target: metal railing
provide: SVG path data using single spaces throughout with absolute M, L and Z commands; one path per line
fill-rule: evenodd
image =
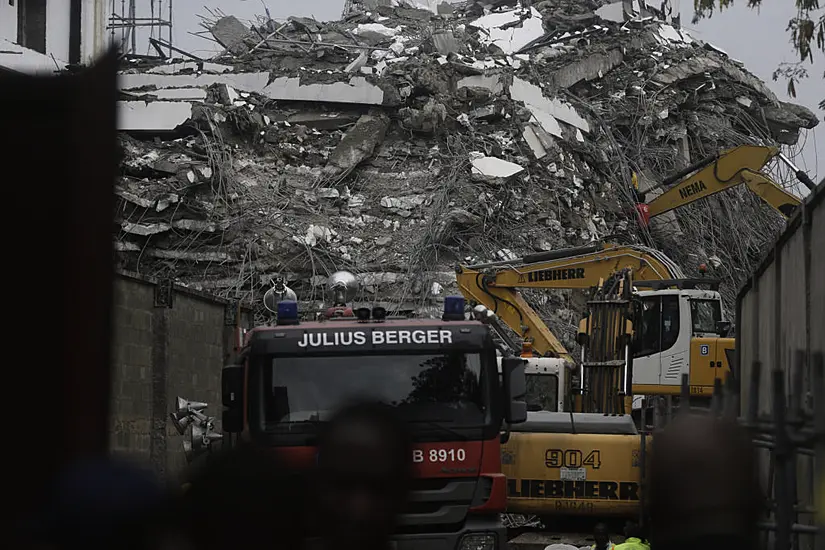
M 657 397 L 652 401 L 653 415 L 652 426 L 642 421 L 640 457 L 643 502 L 648 482 L 646 468 L 646 438 L 669 423 L 674 414 L 709 414 L 736 420 L 748 430 L 759 455 L 761 483 L 767 497 L 763 519 L 759 524 L 762 547 L 780 550 L 825 550 L 825 533 L 822 526 L 816 526 L 817 506 L 824 506 L 825 502 L 802 502 L 798 490 L 801 486 L 809 489 L 811 500 L 825 498 L 821 493 L 825 471 L 825 370 L 822 351 L 812 354 L 810 369 L 806 369 L 806 352 L 798 351 L 794 356 L 789 393 L 786 378 L 788 371 L 777 367 L 770 370 L 770 385 L 771 415 L 760 415 L 760 400 L 763 366 L 760 362 L 753 362 L 749 374 L 748 397 L 744 416 L 740 416 L 741 381 L 729 375 L 724 384 L 718 378 L 708 407 L 691 406 L 687 373 L 683 375 L 681 393 L 676 408 L 672 396 Z M 810 372 L 810 391 L 804 392 L 804 374 Z

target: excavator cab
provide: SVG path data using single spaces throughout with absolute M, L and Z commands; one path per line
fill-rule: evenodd
M 525 398 L 527 405 L 528 413 L 544 411 L 549 412 L 559 412 L 570 411 L 571 403 L 573 365 L 560 358 L 540 357 L 524 357 L 526 362 L 524 366 L 527 392 Z M 498 366 L 499 374 L 502 375 L 502 357 L 498 357 Z
M 582 347 L 579 381 L 579 395 L 591 395 L 581 402 L 582 412 L 604 412 L 610 414 L 625 414 L 630 412 L 630 395 L 680 395 L 682 375 L 688 375 L 692 395 L 711 395 L 716 378 L 723 380 L 730 369 L 735 340 L 729 337 L 730 323 L 724 316 L 718 281 L 704 278 L 654 281 L 633 281 L 630 273 L 619 272 L 598 286 L 594 299 L 588 302 L 589 313 L 580 323 L 577 341 Z M 624 284 L 621 290 L 610 290 L 610 285 Z M 606 379 L 599 383 L 595 377 L 597 373 Z
M 724 380 L 732 361 L 734 339 L 729 337 L 730 323 L 725 319 L 718 281 L 706 279 L 685 279 L 681 280 L 635 282 L 637 303 L 634 335 L 632 343 L 632 388 L 634 394 L 653 395 L 679 395 L 682 376 L 688 374 L 691 395 L 711 396 L 716 378 Z

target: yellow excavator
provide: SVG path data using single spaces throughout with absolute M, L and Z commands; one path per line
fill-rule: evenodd
M 552 529 L 553 520 L 573 515 L 596 517 L 637 517 L 643 508 L 644 494 L 641 483 L 644 452 L 650 446 L 650 437 L 639 431 L 629 413 L 634 361 L 634 343 L 637 327 L 644 324 L 641 299 L 634 288 L 633 269 L 623 268 L 599 281 L 588 304 L 588 315 L 580 324 L 577 339 L 582 347 L 582 351 L 575 412 L 541 411 L 528 412 L 528 422 L 514 428 L 502 449 L 502 468 L 508 479 L 508 513 L 538 515 Z
M 815 188 L 814 182 L 776 147 L 741 145 L 704 159 L 670 176 L 648 192 L 660 187 L 669 187 L 667 191 L 647 202 L 646 217 L 653 218 L 698 200 L 726 190 L 744 183 L 752 192 L 786 218 L 790 217 L 801 202 L 799 198 L 787 192 L 762 171 L 771 160 L 777 158 L 790 167 L 799 181 L 811 190 Z M 639 194 L 640 201 L 644 203 L 644 194 Z M 634 177 L 634 184 L 638 188 Z
M 639 245 L 601 244 L 533 254 L 517 260 L 456 267 L 457 285 L 467 300 L 486 307 L 521 338 L 526 348 L 539 357 L 557 357 L 574 364 L 572 356 L 520 293 L 518 289 L 591 289 L 623 269 L 632 269 L 634 291 L 639 300 L 641 315 L 633 350 L 633 393 L 648 395 L 680 395 L 682 374 L 688 374 L 692 394 L 711 397 L 716 378 L 724 380 L 730 365 L 735 339 L 726 337 L 731 327 L 723 310 L 718 281 L 704 278 L 687 279 L 679 266 L 660 251 Z
M 530 355 L 528 385 L 553 398 L 528 402 L 528 420 L 514 427 L 502 449 L 502 468 L 508 479 L 508 513 L 538 515 L 545 519 L 572 515 L 596 517 L 634 517 L 640 512 L 643 495 L 640 488 L 642 448 L 650 442 L 642 436 L 630 412 L 632 395 L 680 395 L 682 375 L 688 375 L 691 394 L 711 397 L 716 379 L 724 379 L 730 367 L 735 340 L 727 337 L 730 324 L 726 321 L 716 280 L 686 278 L 679 266 L 658 250 L 636 245 L 601 244 L 530 255 L 518 260 L 457 267 L 457 284 L 467 300 L 487 309 L 519 335 Z M 572 357 L 519 292 L 519 288 L 552 289 L 590 289 L 595 294 L 588 304 L 588 315 L 579 326 L 577 338 L 583 350 L 575 368 Z
M 488 309 L 522 338 L 533 384 L 546 397 L 529 404 L 528 421 L 514 427 L 502 450 L 502 468 L 508 479 L 508 513 L 539 515 L 546 520 L 569 515 L 635 517 L 643 507 L 642 471 L 650 437 L 639 431 L 630 413 L 633 394 L 675 396 L 681 393 L 682 377 L 687 374 L 691 396 L 711 397 L 716 380 L 722 380 L 730 370 L 734 346 L 715 280 L 686 278 L 679 267 L 661 252 L 643 246 L 597 245 L 530 255 L 519 260 L 457 267 L 457 284 L 467 299 Z M 776 156 L 791 166 L 800 182 L 812 189 L 812 180 L 774 147 L 740 146 L 695 164 L 661 183 L 673 187 L 644 206 L 648 216 L 654 217 L 742 183 L 787 218 L 801 202 L 760 171 Z M 595 289 L 587 317 L 580 323 L 577 338 L 582 348 L 576 383 L 572 386 L 572 357 L 519 292 L 518 288 L 551 289 Z

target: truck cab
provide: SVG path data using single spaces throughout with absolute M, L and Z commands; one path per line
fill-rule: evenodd
M 236 364 L 223 368 L 224 430 L 236 433 L 246 441 L 272 449 L 293 465 L 310 468 L 316 464 L 316 441 L 320 425 L 349 400 L 365 395 L 395 407 L 408 424 L 414 439 L 413 462 L 415 481 L 407 512 L 400 517 L 394 543 L 399 550 L 428 546 L 434 550 L 503 550 L 507 544 L 501 516 L 505 509 L 506 481 L 501 469 L 500 434 L 504 422 L 515 425 L 526 420 L 525 383 L 522 362 L 515 357 L 505 363 L 501 378 L 498 373 L 495 347 L 489 329 L 480 322 L 466 320 L 463 297 L 446 297 L 443 319 L 393 319 L 381 308 L 348 310 L 348 314 L 318 321 L 300 322 L 296 302 L 279 302 L 276 324 L 255 328 L 246 334 L 245 344 Z

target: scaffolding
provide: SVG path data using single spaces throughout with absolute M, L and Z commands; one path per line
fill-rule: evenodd
M 173 18 L 173 0 L 110 0 L 110 17 L 107 29 L 110 33 L 112 42 L 120 44 L 121 53 L 126 56 L 139 57 L 143 56 L 138 50 L 138 37 L 139 29 L 148 29 L 148 36 L 147 55 L 150 48 L 154 49 L 155 53 L 163 58 L 172 57 L 172 52 L 177 50 L 173 46 L 172 22 Z M 140 13 L 137 4 L 142 4 Z M 147 3 L 149 14 L 145 13 Z

